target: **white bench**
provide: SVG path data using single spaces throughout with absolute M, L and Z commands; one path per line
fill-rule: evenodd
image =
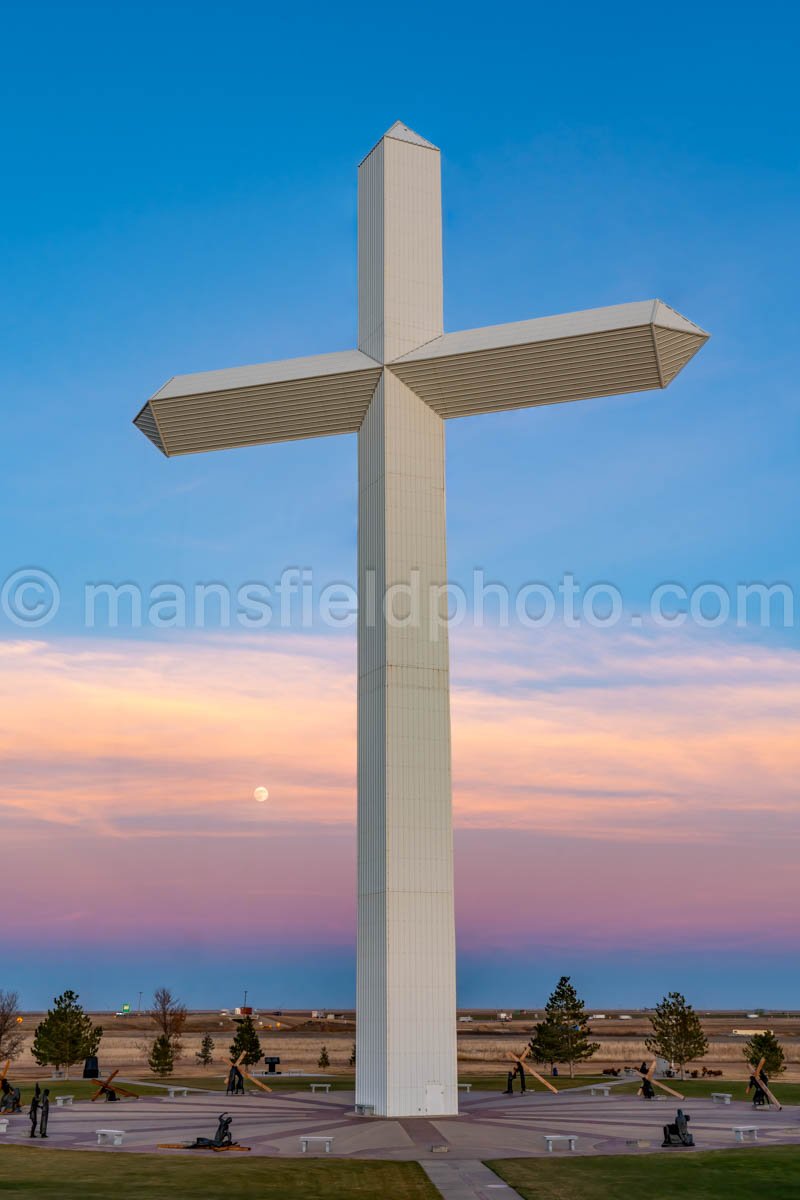
M 568 1142 L 568 1149 L 573 1152 L 576 1148 L 577 1140 L 577 1135 L 543 1135 L 546 1145 L 547 1152 L 553 1152 L 553 1147 L 555 1142 Z
M 63 1094 L 56 1096 L 56 1107 L 62 1107 L 66 1106 L 69 1107 L 73 1106 L 74 1095 Z
M 8 1127 L 8 1118 L 2 1117 L 4 1118 L 0 1118 L 0 1134 L 4 1134 L 7 1133 Z
M 331 1088 L 331 1083 L 310 1083 L 310 1090 L 314 1093 L 319 1090 L 323 1090 L 324 1092 L 329 1093 Z
M 334 1137 L 322 1135 L 305 1135 L 300 1138 L 301 1153 L 306 1153 L 308 1149 L 309 1143 L 316 1142 L 324 1142 L 325 1153 L 330 1153 Z
M 749 1139 L 756 1142 L 758 1135 L 758 1127 L 745 1126 L 743 1127 L 733 1127 L 736 1142 L 743 1142 Z
M 605 1096 L 610 1096 L 611 1089 L 609 1084 L 597 1084 L 590 1087 L 590 1095 L 594 1096 L 599 1094 Z
M 107 1145 L 122 1146 L 125 1131 L 113 1129 L 97 1129 L 97 1145 Z
M 458 1083 L 458 1090 L 464 1090 L 467 1092 L 471 1092 L 472 1083 Z
M 189 1093 L 189 1089 L 187 1087 L 173 1086 L 168 1086 L 168 1096 L 171 1100 L 177 1096 L 188 1097 Z
M 726 1105 L 730 1105 L 732 1100 L 732 1094 L 720 1092 L 712 1092 L 711 1096 L 713 1103 L 720 1103 Z

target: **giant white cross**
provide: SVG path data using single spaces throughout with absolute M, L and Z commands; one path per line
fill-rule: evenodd
M 360 164 L 358 183 L 358 349 L 175 377 L 153 395 L 134 422 L 166 456 L 343 433 L 358 433 L 358 908 L 356 1104 L 385 1117 L 457 1113 L 455 957 L 453 894 L 448 640 L 445 629 L 429 635 L 437 621 L 435 587 L 446 582 L 444 419 L 666 387 L 709 336 L 658 299 L 445 334 L 443 308 L 440 155 L 436 147 L 397 121 Z M 387 620 L 380 600 L 394 584 L 407 584 L 415 577 L 419 609 L 413 622 Z M 368 578 L 377 604 L 365 604 Z

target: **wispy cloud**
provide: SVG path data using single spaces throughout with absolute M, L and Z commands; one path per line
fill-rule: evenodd
M 738 929 L 755 938 L 762 921 L 749 904 L 755 869 L 772 930 L 790 930 L 797 902 L 797 783 L 800 772 L 796 719 L 800 697 L 800 656 L 793 650 L 666 632 L 630 634 L 461 630 L 453 640 L 453 745 L 460 930 L 480 943 L 538 928 L 546 897 L 561 896 L 546 923 L 566 937 L 681 932 Z M 229 635 L 172 642 L 76 641 L 0 643 L 0 791 L 9 878 L 26 888 L 33 865 L 47 861 L 36 904 L 19 925 L 26 936 L 56 920 L 78 933 L 101 937 L 110 928 L 103 898 L 109 894 L 138 898 L 129 918 L 117 915 L 119 936 L 133 937 L 145 925 L 190 938 L 200 925 L 212 936 L 223 936 L 228 917 L 217 912 L 213 896 L 233 879 L 252 905 L 240 926 L 260 935 L 350 937 L 354 912 L 355 724 L 354 645 L 348 637 L 282 634 L 268 638 Z M 251 794 L 258 783 L 271 789 L 268 804 L 257 804 Z

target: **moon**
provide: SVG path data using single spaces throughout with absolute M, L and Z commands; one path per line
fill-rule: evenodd
M 256 801 L 263 803 L 268 799 L 269 795 L 268 788 L 260 786 L 253 791 L 253 796 Z

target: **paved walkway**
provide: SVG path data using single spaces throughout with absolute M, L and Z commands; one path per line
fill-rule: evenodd
M 426 1161 L 421 1164 L 429 1178 L 437 1188 L 444 1200 L 501 1200 L 519 1200 L 519 1194 L 480 1161 L 467 1159 L 454 1162 L 442 1162 Z
M 372 1119 L 355 1116 L 353 1092 L 312 1093 L 300 1085 L 297 1091 L 226 1096 L 222 1093 L 192 1092 L 186 1097 L 147 1096 L 115 1103 L 76 1101 L 72 1107 L 51 1107 L 48 1140 L 36 1143 L 44 1149 L 73 1148 L 99 1153 L 155 1152 L 160 1144 L 184 1143 L 198 1136 L 213 1137 L 221 1111 L 233 1115 L 232 1136 L 259 1156 L 300 1156 L 300 1135 L 322 1135 L 332 1139 L 331 1157 L 420 1161 L 449 1200 L 488 1200 L 515 1195 L 479 1163 L 487 1159 L 545 1155 L 545 1134 L 567 1134 L 577 1137 L 577 1150 L 571 1153 L 559 1143 L 554 1155 L 661 1154 L 662 1125 L 674 1119 L 677 1102 L 667 1098 L 649 1102 L 632 1095 L 591 1096 L 587 1092 L 566 1090 L 556 1096 L 542 1092 L 512 1095 L 474 1091 L 460 1098 L 459 1116 L 402 1119 Z M 734 1126 L 749 1125 L 758 1128 L 758 1145 L 800 1144 L 800 1106 L 754 1111 L 752 1105 L 738 1099 L 728 1106 L 715 1105 L 709 1098 L 685 1100 L 698 1150 L 735 1147 Z M 0 1135 L 0 1143 L 30 1144 L 27 1115 L 10 1116 L 7 1133 Z M 96 1129 L 109 1127 L 125 1131 L 122 1148 L 97 1147 Z M 164 1149 L 160 1153 L 179 1157 L 192 1151 Z M 308 1156 L 325 1153 L 320 1143 L 313 1143 Z

